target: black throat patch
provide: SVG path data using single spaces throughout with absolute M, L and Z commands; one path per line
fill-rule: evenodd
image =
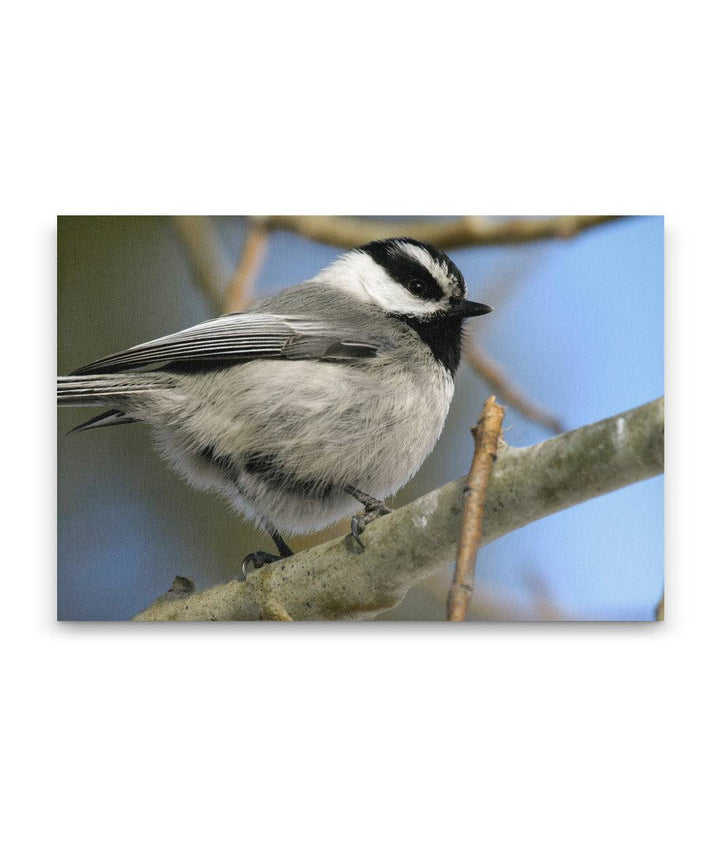
M 462 346 L 462 329 L 463 319 L 459 318 L 440 315 L 426 319 L 405 315 L 394 315 L 394 317 L 404 322 L 416 332 L 424 343 L 429 347 L 436 360 L 442 365 L 454 376 L 460 362 Z

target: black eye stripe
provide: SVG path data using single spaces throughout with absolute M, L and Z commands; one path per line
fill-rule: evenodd
M 431 274 L 422 264 L 411 258 L 389 242 L 374 242 L 361 248 L 366 252 L 397 282 L 412 294 L 423 299 L 438 301 L 446 296 L 442 289 Z M 422 283 L 422 293 L 409 287 L 411 283 Z
M 457 296 L 464 297 L 466 292 L 465 282 L 461 272 L 454 263 L 445 253 L 430 245 L 407 237 L 400 237 L 379 241 L 375 241 L 358 248 L 367 253 L 388 272 L 390 276 L 406 288 L 414 278 L 428 285 L 428 299 L 438 300 L 447 296 L 434 278 L 424 266 L 407 255 L 400 247 L 404 244 L 421 248 L 446 271 L 453 283 L 452 290 Z

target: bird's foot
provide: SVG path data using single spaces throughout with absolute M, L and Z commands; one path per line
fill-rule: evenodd
M 240 579 L 244 582 L 247 578 L 247 574 L 264 566 L 292 556 L 293 552 L 283 539 L 273 524 L 266 520 L 262 520 L 262 525 L 265 530 L 273 540 L 279 552 L 279 555 L 270 554 L 264 551 L 257 551 L 250 554 L 243 560 Z
M 283 557 L 274 555 L 263 551 L 257 551 L 246 556 L 242 563 L 240 580 L 246 581 L 248 573 L 257 570 L 266 565 L 278 561 Z
M 364 547 L 360 537 L 367 525 L 375 520 L 379 517 L 391 513 L 392 509 L 386 506 L 383 501 L 375 500 L 366 504 L 364 513 L 355 515 L 351 520 L 351 533 L 352 537 L 362 551 Z

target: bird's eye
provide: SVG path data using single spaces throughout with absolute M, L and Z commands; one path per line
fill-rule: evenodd
M 426 286 L 421 280 L 414 279 L 409 282 L 407 286 L 408 290 L 412 293 L 419 296 L 425 296 L 427 292 Z
M 430 276 L 421 279 L 419 278 L 404 280 L 404 288 L 411 294 L 425 301 L 440 301 L 443 297 L 443 292 L 439 285 Z

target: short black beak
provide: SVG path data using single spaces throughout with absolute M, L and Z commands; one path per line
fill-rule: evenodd
M 453 314 L 463 318 L 478 316 L 492 312 L 492 307 L 481 303 L 465 300 L 464 300 L 451 310 Z

